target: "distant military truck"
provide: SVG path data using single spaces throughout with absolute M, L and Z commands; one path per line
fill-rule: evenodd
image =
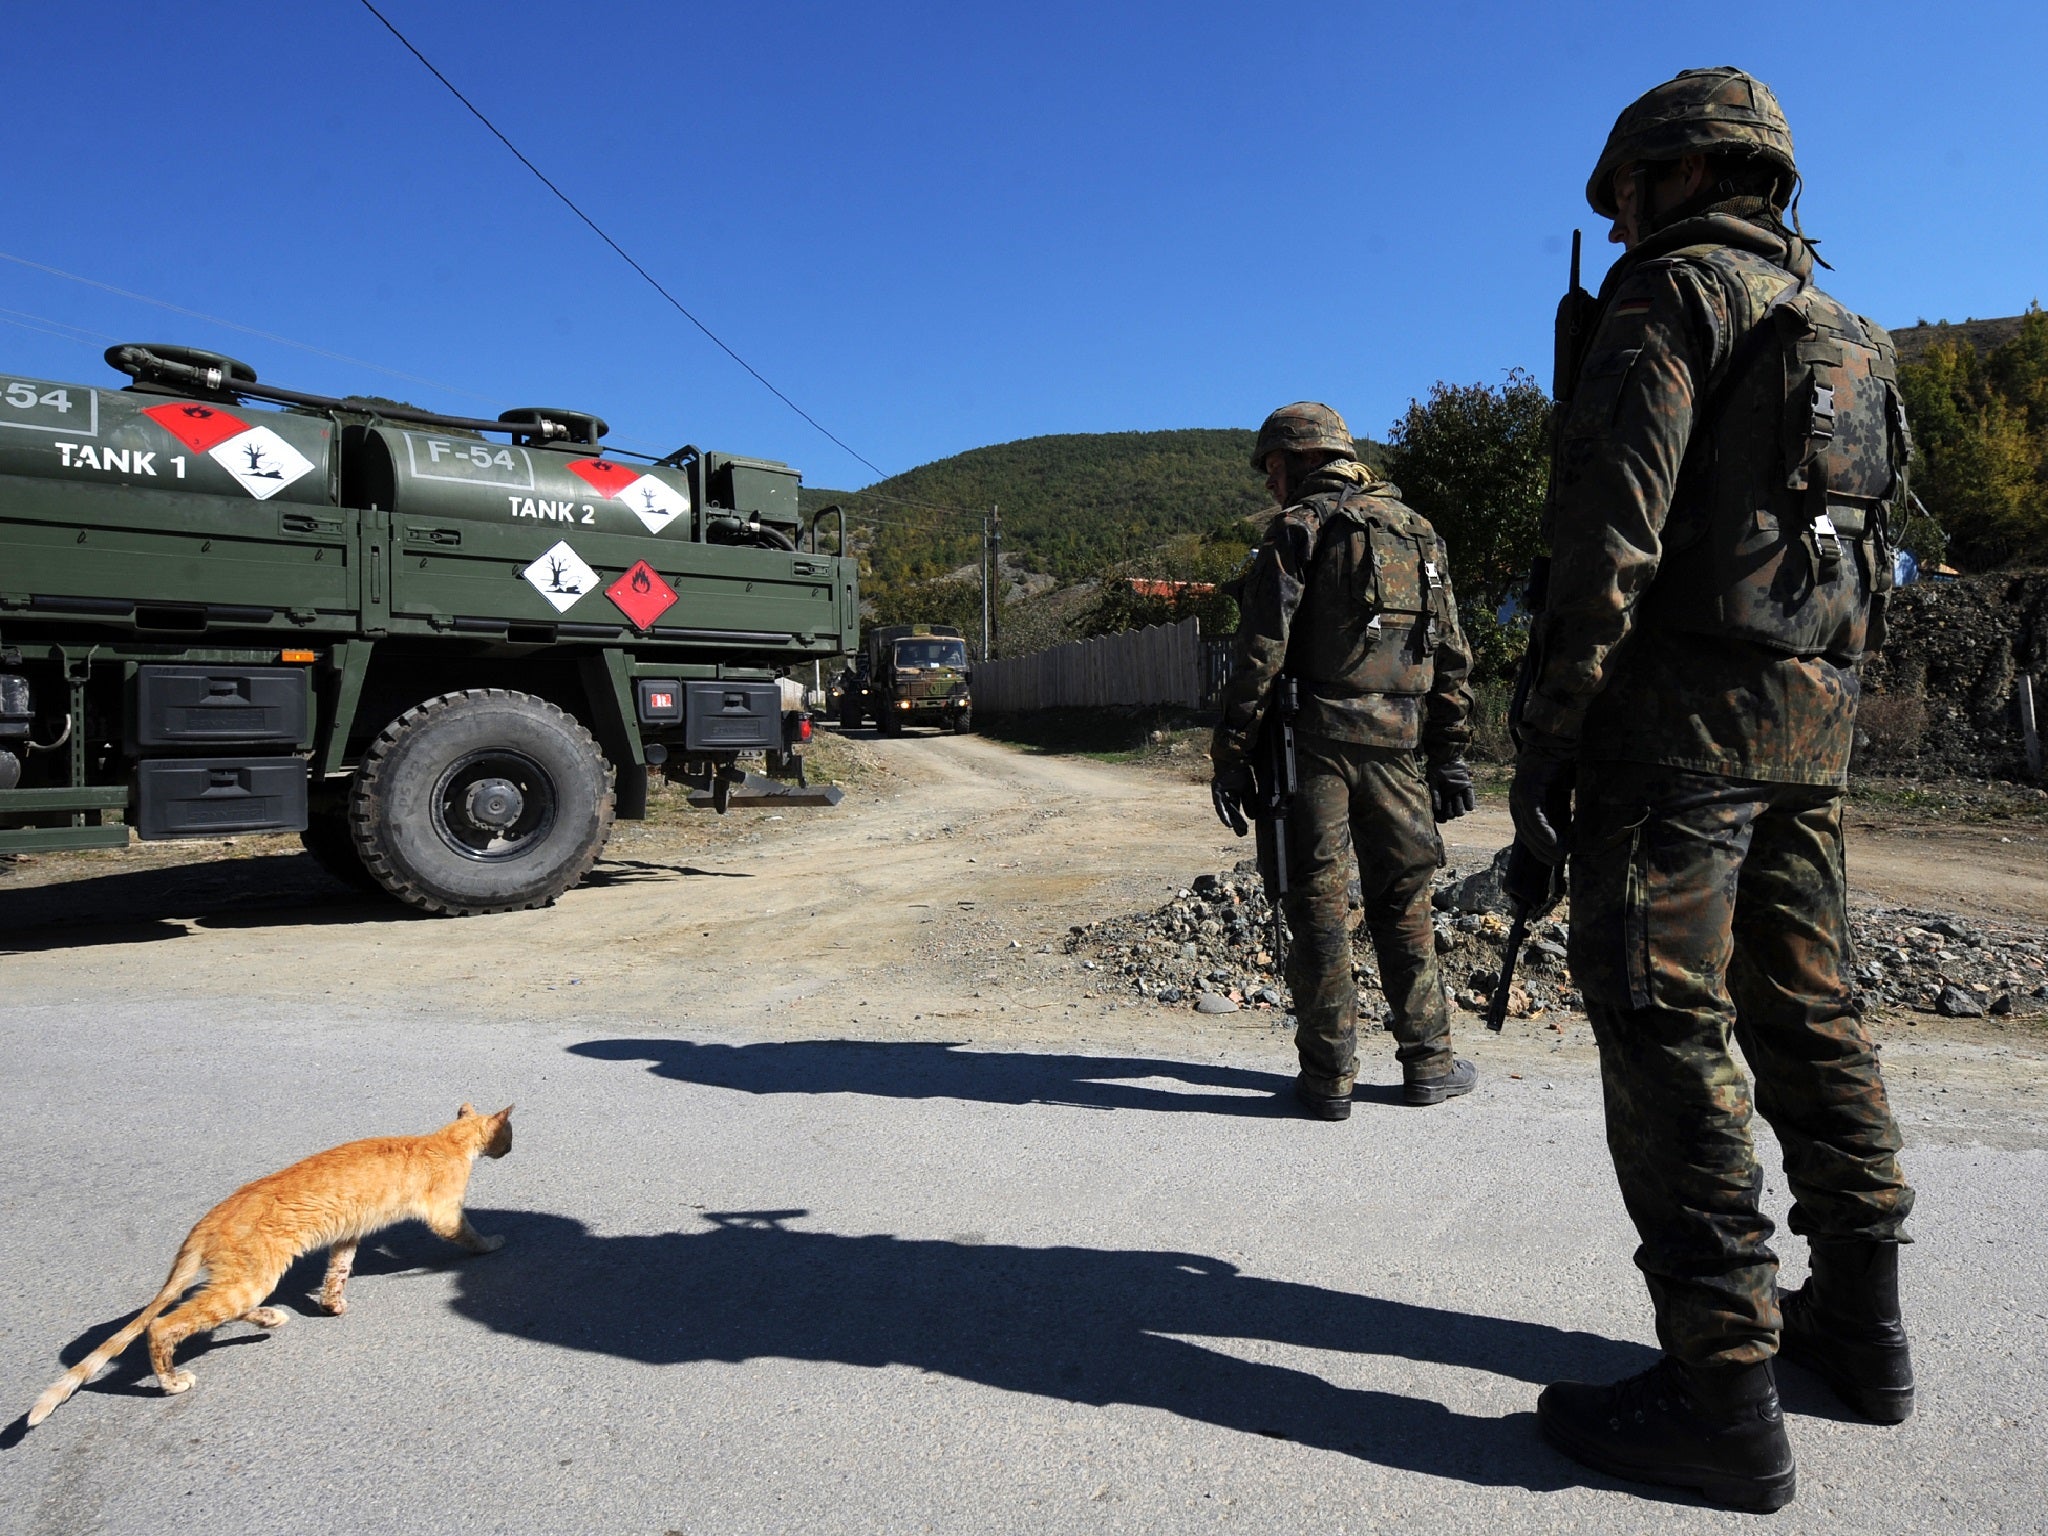
M 927 724 L 961 733 L 971 729 L 970 669 L 964 640 L 957 628 L 943 625 L 890 625 L 871 628 L 856 664 L 840 677 L 839 719 L 849 729 L 871 719 L 883 735 L 899 735 L 908 724 Z
M 129 841 L 291 830 L 337 875 L 431 912 L 466 915 L 544 905 L 583 878 L 619 818 L 645 815 L 651 766 L 724 808 L 749 756 L 798 777 L 804 720 L 785 713 L 777 670 L 851 652 L 859 629 L 856 575 L 836 508 L 800 520 L 797 471 L 778 463 L 686 448 L 642 464 L 605 455 L 603 421 L 575 411 L 530 408 L 482 422 L 262 386 L 246 364 L 191 348 L 113 347 L 107 360 L 133 381 L 115 389 L 0 375 L 0 853 L 121 846 Z M 820 547 L 826 517 L 838 518 L 830 553 Z

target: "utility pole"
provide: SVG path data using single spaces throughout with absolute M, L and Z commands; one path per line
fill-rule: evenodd
M 981 557 L 982 618 L 980 655 L 983 660 L 989 659 L 991 631 L 989 548 L 990 542 L 990 517 L 985 513 Z
M 989 617 L 989 655 L 992 660 L 1000 645 L 1000 608 L 1003 586 L 1000 564 L 1002 541 L 999 504 L 991 510 L 991 598 L 987 610 Z

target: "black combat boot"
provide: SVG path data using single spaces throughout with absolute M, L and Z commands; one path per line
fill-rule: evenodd
M 1783 1357 L 1810 1370 L 1830 1386 L 1845 1404 L 1867 1419 L 1891 1425 L 1905 1421 L 1914 1409 L 1914 1387 L 1908 1341 L 1901 1317 L 1898 1288 L 1898 1243 L 1865 1240 L 1817 1241 L 1811 1243 L 1812 1273 L 1798 1291 L 1778 1294 L 1784 1320 L 1780 1348 Z
M 1301 1076 L 1297 1078 L 1294 1090 L 1295 1098 L 1311 1118 L 1327 1121 L 1340 1121 L 1348 1119 L 1352 1110 L 1352 1093 L 1348 1088 L 1340 1094 L 1332 1092 L 1320 1081 Z
M 1405 1076 L 1403 1101 L 1410 1106 L 1426 1106 L 1440 1103 L 1449 1098 L 1470 1092 L 1476 1085 L 1478 1075 L 1476 1066 L 1468 1060 L 1454 1059 L 1450 1069 L 1440 1074 L 1429 1077 Z
M 1615 1477 L 1696 1490 L 1716 1505 L 1768 1513 L 1792 1501 L 1795 1490 L 1795 1468 L 1769 1363 L 1692 1369 L 1667 1355 L 1648 1371 L 1608 1386 L 1556 1383 L 1542 1391 L 1537 1406 L 1540 1427 L 1549 1443 L 1579 1462 Z

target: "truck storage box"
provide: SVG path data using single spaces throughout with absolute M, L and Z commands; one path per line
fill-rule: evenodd
M 132 745 L 142 749 L 188 747 L 259 745 L 293 746 L 307 741 L 308 711 L 308 675 L 304 667 L 196 666 L 143 666 L 137 672 Z
M 686 684 L 686 747 L 691 750 L 781 750 L 782 742 L 780 690 L 775 682 L 725 682 L 693 681 Z
M 296 757 L 223 759 L 150 759 L 137 764 L 138 835 L 145 841 L 208 834 L 306 830 L 308 775 L 306 762 Z

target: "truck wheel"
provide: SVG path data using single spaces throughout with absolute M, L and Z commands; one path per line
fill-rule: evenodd
M 877 725 L 879 734 L 889 737 L 897 737 L 903 735 L 904 723 L 902 715 L 893 710 L 885 707 L 877 716 Z
M 953 729 L 956 734 L 967 734 L 971 732 L 973 727 L 971 714 L 961 713 L 954 718 Z
M 849 730 L 857 728 L 861 722 L 861 713 L 857 705 L 850 703 L 842 704 L 839 714 L 839 724 L 843 730 Z
M 366 869 L 390 894 L 419 909 L 451 916 L 545 907 L 587 874 L 606 843 L 615 815 L 614 773 L 591 736 L 573 717 L 539 697 L 492 687 L 442 694 L 410 709 L 385 728 L 365 754 L 349 800 L 349 827 Z
M 385 894 L 383 886 L 369 873 L 356 846 L 345 810 L 337 808 L 329 811 L 313 811 L 309 816 L 307 828 L 300 833 L 302 845 L 326 873 L 356 890 L 380 896 Z

